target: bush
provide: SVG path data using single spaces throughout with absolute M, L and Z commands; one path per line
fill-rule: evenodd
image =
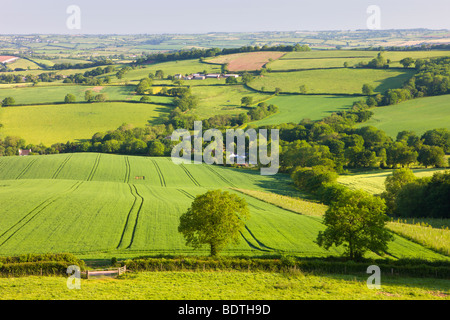
M 317 195 L 320 201 L 325 204 L 329 205 L 333 202 L 338 200 L 346 191 L 347 189 L 348 188 L 340 184 L 334 183 L 324 183 L 317 191 Z
M 293 172 L 291 176 L 296 186 L 303 190 L 315 193 L 325 184 L 332 183 L 336 182 L 338 175 L 335 171 L 325 166 L 314 166 L 310 168 L 297 167 Z
M 3 99 L 2 104 L 3 107 L 10 106 L 14 105 L 15 103 L 15 99 L 12 97 L 7 97 Z

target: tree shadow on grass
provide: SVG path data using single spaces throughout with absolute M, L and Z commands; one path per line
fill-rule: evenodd
M 416 72 L 415 71 L 415 70 L 410 69 L 412 70 L 405 70 L 404 73 L 394 76 L 388 77 L 382 80 L 376 81 L 374 82 L 379 83 L 376 87 L 375 86 L 374 92 L 383 94 L 389 89 L 394 89 L 401 88 L 406 81 L 413 77 Z M 387 69 L 383 69 L 384 71 L 390 73 L 388 72 L 393 73 L 393 72 L 398 73 L 399 70 Z

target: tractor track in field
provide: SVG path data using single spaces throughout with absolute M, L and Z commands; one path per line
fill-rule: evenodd
M 6 161 L 0 161 L 0 170 L 2 170 L 6 165 Z
M 60 165 L 55 172 L 52 177 L 52 179 L 57 179 L 58 176 L 62 170 L 71 158 L 72 158 L 73 154 L 71 154 L 67 157 L 66 157 Z
M 195 185 L 199 187 L 201 186 L 195 178 L 190 172 L 184 165 L 185 164 L 182 164 L 179 166 L 183 169 L 186 174 L 194 184 Z
M 237 186 L 235 185 L 230 181 L 221 175 L 221 174 L 211 167 L 211 165 L 206 165 L 206 168 L 216 175 L 218 177 L 223 181 L 233 188 L 237 188 Z
M 66 191 L 61 194 L 51 197 L 45 200 L 38 205 L 30 211 L 23 217 L 17 222 L 7 230 L 0 235 L 0 239 L 6 235 L 9 232 L 16 228 L 1 244 L 0 242 L 0 247 L 2 246 L 10 239 L 19 231 L 38 215 L 44 210 L 52 204 L 59 200 L 67 194 L 76 191 L 85 181 L 79 181 L 74 184 Z M 22 225 L 21 222 L 25 222 Z M 26 219 L 29 217 L 28 221 Z
M 139 193 L 136 186 L 134 185 L 133 185 L 136 195 L 141 199 L 141 203 L 140 204 L 137 212 L 135 221 L 134 225 L 131 239 L 130 243 L 127 248 L 128 249 L 130 248 L 133 243 L 139 219 L 139 216 L 142 209 L 144 203 L 144 199 Z
M 128 213 L 126 221 L 123 230 L 119 243 L 116 248 L 117 249 L 123 248 L 126 240 L 127 234 L 130 239 L 130 241 L 126 249 L 130 248 L 134 240 L 140 213 L 143 207 L 144 199 L 137 190 L 136 186 L 128 183 L 129 189 L 130 187 L 130 192 L 134 198 L 133 203 Z M 133 215 L 135 215 L 134 221 L 134 225 L 131 232 L 131 221 L 133 220 Z M 132 235 L 129 235 L 130 231 Z M 138 206 L 138 201 L 140 203 Z M 136 210 L 137 207 L 137 212 Z
M 32 159 L 19 174 L 15 179 L 18 180 L 16 179 L 21 179 L 22 177 L 30 168 L 37 160 L 38 159 Z
M 88 178 L 87 176 L 87 181 L 92 181 L 93 178 L 98 168 L 99 162 L 100 162 L 101 154 L 98 154 L 95 160 L 93 167 L 90 172 Z
M 124 156 L 126 169 L 124 181 L 125 183 L 129 183 L 129 181 L 131 173 L 131 168 L 129 160 L 129 158 L 127 155 L 125 158 Z
M 256 242 L 257 242 L 259 246 L 268 250 L 275 250 L 277 249 L 268 246 L 263 243 L 256 238 L 255 236 L 247 226 L 246 224 L 245 227 L 245 228 Z
M 195 197 L 193 195 L 186 191 L 182 189 L 177 189 L 177 190 L 187 197 L 191 199 L 195 199 Z
M 259 207 L 255 205 L 249 203 L 248 205 L 251 207 L 255 208 L 255 209 L 263 211 L 268 211 L 266 209 Z
M 256 250 L 266 252 L 270 252 L 270 250 L 264 249 L 261 248 L 254 245 L 244 236 L 242 232 L 240 232 L 240 233 L 242 237 L 251 248 Z
M 159 177 L 161 186 L 164 187 L 166 187 L 166 184 L 164 176 L 159 166 L 155 160 L 151 159 L 151 160 L 154 165 Z

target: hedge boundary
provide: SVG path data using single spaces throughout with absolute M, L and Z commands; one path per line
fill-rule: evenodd
M 174 257 L 170 258 L 154 257 L 141 257 L 133 259 L 122 261 L 122 265 L 126 265 L 128 270 L 137 272 L 148 271 L 180 271 L 184 270 L 201 271 L 224 271 L 228 270 L 245 271 L 288 272 L 294 270 L 307 273 L 330 274 L 363 274 L 367 275 L 367 268 L 371 265 L 376 265 L 380 268 L 382 275 L 397 275 L 415 277 L 428 277 L 435 278 L 450 279 L 450 261 L 445 261 L 405 260 L 379 260 L 358 262 L 338 260 L 311 258 L 282 257 L 277 259 L 271 258 L 222 258 L 216 259 L 204 257 Z

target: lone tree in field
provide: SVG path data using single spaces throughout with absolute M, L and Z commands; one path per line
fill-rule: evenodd
M 370 85 L 368 84 L 364 84 L 362 88 L 362 93 L 365 95 L 372 95 L 374 91 L 374 88 Z
M 249 215 L 249 211 L 245 200 L 237 196 L 226 191 L 217 190 L 213 190 L 196 197 L 187 212 L 180 217 L 180 224 L 177 230 L 182 233 L 186 240 L 186 244 L 195 248 L 199 248 L 206 244 L 210 246 L 210 255 L 214 257 L 224 248 L 230 243 L 238 244 L 241 232 L 245 225 L 244 220 L 248 219 Z
M 72 103 L 76 102 L 76 98 L 72 93 L 71 95 L 70 93 L 66 95 L 64 101 L 66 103 Z
M 302 84 L 304 85 L 299 86 L 299 90 L 301 94 L 306 94 L 308 90 L 306 85 Z
M 364 253 L 369 250 L 379 254 L 387 250 L 387 243 L 392 240 L 392 236 L 385 226 L 388 217 L 385 213 L 386 207 L 384 200 L 361 191 L 348 191 L 343 193 L 339 199 L 332 203 L 325 214 L 324 223 L 328 228 L 324 231 L 319 232 L 317 239 L 318 244 L 328 250 L 332 245 L 339 246 L 343 245 L 346 249 L 345 254 L 352 260 L 357 260 L 363 257 Z
M 91 90 L 86 90 L 85 93 L 85 101 L 90 102 L 94 101 L 95 97 L 95 95 L 93 91 Z
M 246 107 L 250 107 L 252 105 L 253 101 L 253 97 L 249 96 L 245 96 L 241 98 L 241 105 L 245 106 Z

